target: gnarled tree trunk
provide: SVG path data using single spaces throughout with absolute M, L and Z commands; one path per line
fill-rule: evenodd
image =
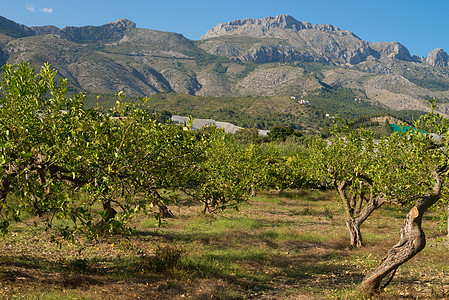
M 381 195 L 374 197 L 371 187 L 371 192 L 368 201 L 363 208 L 363 203 L 365 200 L 365 195 L 362 191 L 364 185 L 360 181 L 360 192 L 359 197 L 355 198 L 355 194 L 351 197 L 347 194 L 346 190 L 349 186 L 352 179 L 350 180 L 343 180 L 339 185 L 334 184 L 343 202 L 346 213 L 346 223 L 350 236 L 350 248 L 358 248 L 363 246 L 363 241 L 360 228 L 362 224 L 372 213 L 374 211 L 382 206 L 387 200 Z M 372 187 L 372 180 L 365 176 L 363 179 Z
M 172 218 L 176 217 L 174 215 L 168 207 L 167 205 L 160 203 L 156 203 L 156 204 L 158 207 L 160 215 L 163 218 Z
M 421 228 L 422 218 L 425 211 L 440 199 L 442 184 L 441 179 L 442 173 L 447 167 L 441 167 L 440 169 L 433 172 L 434 179 L 436 180 L 432 192 L 420 198 L 415 205 L 409 212 L 401 229 L 400 241 L 389 250 L 387 254 L 376 268 L 367 274 L 361 284 L 362 289 L 371 294 L 377 292 L 381 287 L 381 281 L 391 273 L 391 277 L 382 288 L 386 287 L 392 280 L 398 267 L 408 261 L 423 249 L 426 243 L 425 235 Z
M 346 224 L 348 228 L 350 235 L 350 247 L 354 248 L 363 247 L 363 241 L 361 232 L 360 228 L 363 223 L 374 211 L 382 206 L 387 200 L 381 196 L 376 197 L 371 197 L 367 204 L 361 211 L 357 217 L 346 220 Z
M 156 188 L 152 187 L 150 190 L 152 197 L 153 195 L 154 200 L 154 204 L 158 207 L 159 211 L 160 217 L 165 218 L 174 218 L 174 214 L 171 211 L 166 204 L 163 203 L 163 197 L 161 196 Z
M 346 225 L 348 229 L 350 236 L 350 248 L 357 248 L 362 247 L 363 243 L 360 227 L 361 223 L 356 219 L 349 219 L 351 220 L 346 220 Z
M 202 214 L 206 214 L 209 208 L 209 205 L 208 200 L 205 200 L 203 204 L 202 210 Z

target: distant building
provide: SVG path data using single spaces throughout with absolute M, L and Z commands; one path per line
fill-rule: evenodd
M 234 134 L 239 130 L 244 128 L 227 122 L 214 121 L 216 120 L 210 119 L 193 119 L 192 125 L 192 129 L 194 130 L 198 130 L 204 127 L 205 126 L 214 126 L 218 128 L 222 128 L 226 133 L 230 133 Z M 171 120 L 173 123 L 182 124 L 188 124 L 190 121 L 189 117 L 185 117 L 176 115 L 171 116 Z M 268 131 L 269 130 L 258 130 L 259 135 L 267 135 Z

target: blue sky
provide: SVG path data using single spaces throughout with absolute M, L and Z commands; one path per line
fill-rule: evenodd
M 111 0 L 106 1 L 86 0 L 69 1 L 61 0 L 0 0 L 0 15 L 7 18 L 28 26 L 53 25 L 62 28 L 66 26 L 100 25 L 123 18 L 129 19 L 135 22 L 139 28 L 144 28 L 181 33 L 189 39 L 197 40 L 211 28 L 220 23 L 247 18 L 260 18 L 282 14 L 289 14 L 301 21 L 305 21 L 315 24 L 331 24 L 353 32 L 361 38 L 370 42 L 386 42 L 397 41 L 407 47 L 412 55 L 427 56 L 428 52 L 436 48 L 442 48 L 449 53 L 449 0 L 371 0 L 367 1 L 361 0 L 230 0 L 223 1 L 207 0 L 140 0 L 129 0 L 125 1 Z

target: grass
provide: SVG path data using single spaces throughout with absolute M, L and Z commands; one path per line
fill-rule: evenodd
M 343 219 L 343 211 L 331 192 L 301 190 L 290 192 L 260 194 L 236 211 L 230 210 L 214 217 L 200 215 L 201 207 L 180 205 L 171 208 L 176 216 L 161 227 L 155 227 L 156 220 L 142 218 L 135 219 L 136 235 L 128 237 L 120 236 L 114 239 L 91 242 L 80 239 L 78 243 L 58 245 L 50 242 L 50 235 L 40 230 L 17 225 L 0 243 L 0 299 L 243 299 L 368 299 L 359 293 L 357 288 L 365 273 L 376 265 L 392 245 L 396 243 L 405 213 L 388 207 L 373 214 L 362 227 L 365 248 L 348 250 L 349 239 Z M 440 299 L 449 297 L 448 260 L 448 243 L 439 229 L 438 219 L 430 216 L 423 223 L 428 240 L 427 247 L 416 257 L 401 267 L 391 285 L 379 295 L 378 299 Z

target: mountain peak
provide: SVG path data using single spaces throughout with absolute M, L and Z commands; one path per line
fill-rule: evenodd
M 232 26 L 253 25 L 262 25 L 274 27 L 285 28 L 299 28 L 297 29 L 303 28 L 303 23 L 297 20 L 289 15 L 279 15 L 275 17 L 268 17 L 260 19 L 249 18 L 240 20 L 236 20 L 226 23 L 221 24 L 224 25 L 228 24 Z
M 449 62 L 449 57 L 447 53 L 441 48 L 438 48 L 431 51 L 426 59 L 427 62 L 431 65 L 435 67 L 443 67 L 448 66 Z
M 124 18 L 106 24 L 103 26 L 109 25 L 117 27 L 124 29 L 131 29 L 136 28 L 136 23 L 134 23 L 134 22 Z
M 209 30 L 206 34 L 201 37 L 201 40 L 215 37 L 235 35 L 239 36 L 260 37 L 275 36 L 279 34 L 279 30 L 289 30 L 295 32 L 308 29 L 313 30 L 323 31 L 336 33 L 342 36 L 349 35 L 355 36 L 354 34 L 348 31 L 342 30 L 335 26 L 327 24 L 323 25 L 316 25 L 306 22 L 302 22 L 289 15 L 282 14 L 274 17 L 268 17 L 260 19 L 248 18 L 249 19 L 235 20 L 230 22 L 217 24 L 217 26 Z
M 32 29 L 31 28 L 21 24 L 15 22 L 4 17 L 0 16 L 0 33 L 2 33 L 8 36 L 15 38 L 19 38 L 34 35 L 34 33 Z
M 136 28 L 136 24 L 130 20 L 124 19 L 119 20 L 102 25 L 98 26 L 92 26 L 74 27 L 70 26 L 62 29 L 63 35 L 67 38 L 75 42 L 85 43 L 96 42 L 109 42 L 118 41 L 129 31 Z

